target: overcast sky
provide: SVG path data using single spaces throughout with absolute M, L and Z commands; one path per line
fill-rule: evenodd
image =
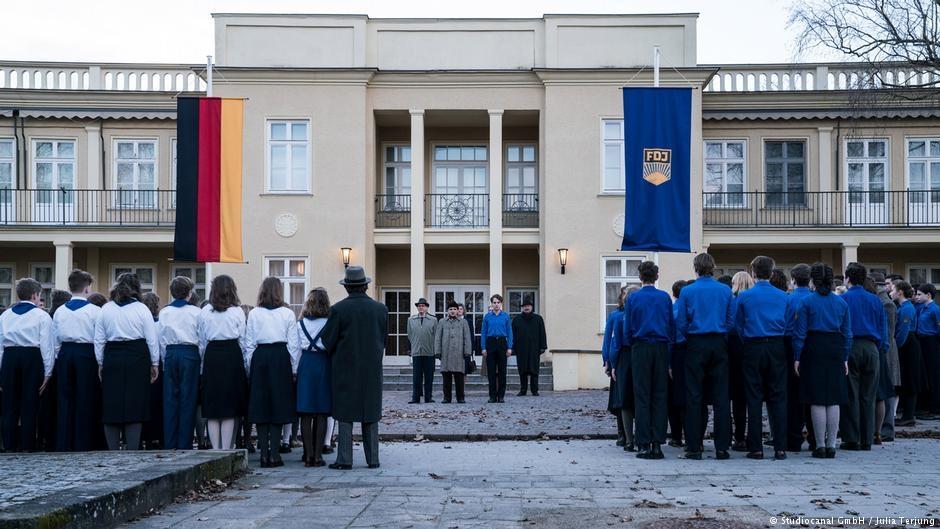
M 0 0 L 0 60 L 201 63 L 214 47 L 211 12 L 337 13 L 367 14 L 371 17 L 539 17 L 546 13 L 631 13 L 698 12 L 698 62 L 703 64 L 788 62 L 795 60 L 792 31 L 786 27 L 791 0 L 664 0 L 648 1 L 606 0 L 475 0 L 462 2 L 443 0 L 357 0 L 335 1 L 311 0 L 166 0 L 160 1 L 116 0 Z

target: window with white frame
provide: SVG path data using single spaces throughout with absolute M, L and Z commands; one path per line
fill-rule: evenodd
M 919 138 L 907 140 L 908 188 L 911 192 L 910 202 L 917 204 L 940 204 L 940 138 Z M 924 191 L 919 193 L 914 191 Z
M 484 145 L 434 145 L 433 150 L 433 166 L 432 195 L 430 199 L 430 221 L 432 227 L 479 227 L 486 226 L 488 222 L 488 148 Z
M 509 206 L 523 206 L 534 207 L 535 197 L 538 192 L 536 144 L 526 143 L 528 144 L 509 144 L 506 148 L 506 161 L 504 190 L 506 195 L 510 196 Z
M 68 191 L 62 192 L 62 190 L 75 190 L 75 140 L 67 140 L 39 139 L 33 141 L 33 185 L 38 191 L 35 198 L 37 205 L 60 204 L 72 204 L 74 200 L 73 193 Z
M 705 140 L 705 179 L 703 183 L 703 189 L 706 194 L 705 207 L 742 207 L 746 205 L 744 192 L 746 184 L 746 140 L 719 140 Z
M 624 151 L 624 124 L 622 119 L 604 119 L 602 123 L 602 192 L 625 192 Z
M 175 208 L 176 206 L 177 173 L 177 138 L 171 138 L 171 157 L 170 176 L 171 202 L 171 207 Z
M 266 187 L 268 192 L 283 193 L 304 193 L 310 191 L 310 125 L 309 120 L 268 120 L 266 130 L 268 171 Z
M 533 305 L 533 312 L 538 312 L 538 288 L 507 288 L 507 294 L 508 302 L 506 306 L 507 311 L 512 318 L 522 312 L 522 303 L 527 299 L 532 301 Z
M 156 207 L 157 171 L 157 139 L 117 139 L 113 140 L 114 186 L 117 191 L 115 201 L 117 206 L 125 207 L 148 208 Z
M 908 266 L 908 277 L 910 285 L 917 285 L 927 283 L 931 283 L 940 289 L 940 264 L 919 264 Z
M 14 296 L 14 287 L 15 277 L 14 266 L 11 264 L 0 264 L 0 307 L 9 307 L 13 304 Z
M 398 145 L 386 145 L 384 149 L 384 165 L 383 184 L 384 202 L 383 207 L 385 211 L 405 211 L 409 209 L 405 205 L 410 204 L 411 182 L 411 147 L 405 143 Z
M 111 280 L 113 285 L 121 274 L 128 273 L 136 274 L 141 284 L 141 294 L 153 291 L 156 266 L 152 264 L 116 264 L 111 266 Z
M 182 276 L 191 279 L 194 284 L 194 290 L 199 300 L 203 301 L 207 299 L 207 282 L 205 265 L 194 265 L 173 265 L 171 272 L 171 280 L 176 277 Z
M 888 166 L 887 139 L 848 139 L 846 143 L 846 167 L 847 187 L 849 192 L 848 199 L 850 204 L 882 204 L 886 202 L 886 189 L 888 178 Z
M 12 191 L 15 186 L 14 177 L 16 164 L 15 155 L 14 140 L 10 138 L 0 138 L 0 204 L 11 204 L 13 201 Z M 4 217 L 6 212 L 0 209 L 0 218 Z
M 32 277 L 41 284 L 42 289 L 41 296 L 42 303 L 46 309 L 51 308 L 51 302 L 52 292 L 55 288 L 54 265 L 50 263 L 37 263 L 31 265 Z
M 602 293 L 603 313 L 604 318 L 600 325 L 602 329 L 608 316 L 617 309 L 621 288 L 632 285 L 641 286 L 638 268 L 641 262 L 645 260 L 645 256 L 606 256 L 601 258 Z
M 265 257 L 266 275 L 276 277 L 282 281 L 284 290 L 284 300 L 299 318 L 302 311 L 307 289 L 307 257 Z
M 805 179 L 806 163 L 805 151 L 807 146 L 804 141 L 765 141 L 765 176 L 766 206 L 804 206 L 806 202 L 806 183 Z
M 410 290 L 406 289 L 383 289 L 384 302 L 388 311 L 388 331 L 385 354 L 393 356 L 407 356 L 409 352 L 409 346 L 407 334 L 407 321 L 411 313 Z

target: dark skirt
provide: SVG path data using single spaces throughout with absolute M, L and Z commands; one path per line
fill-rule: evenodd
M 244 416 L 247 408 L 247 380 L 241 348 L 237 339 L 211 341 L 207 344 L 203 360 L 201 402 L 201 414 L 204 419 L 224 419 Z
M 327 353 L 309 350 L 304 350 L 298 365 L 297 382 L 297 412 L 303 414 L 330 414 L 332 410 L 331 359 Z
M 609 409 L 620 410 L 625 407 L 632 411 L 634 408 L 634 395 L 631 364 L 632 364 L 630 348 L 623 348 L 620 352 L 617 365 L 615 369 L 616 377 L 616 381 L 611 388 L 612 393 L 609 405 Z
M 687 346 L 685 342 L 672 345 L 671 366 L 672 377 L 669 386 L 670 393 L 669 400 L 669 405 L 682 407 L 686 405 L 685 359 L 687 350 Z
M 891 380 L 890 369 L 888 365 L 887 353 L 880 353 L 879 356 L 880 369 L 878 383 L 876 390 L 877 396 L 876 395 L 877 401 L 886 401 L 891 398 L 895 397 L 895 390 Z
M 729 397 L 734 401 L 742 401 L 746 400 L 745 381 L 743 366 L 744 344 L 740 337 L 737 333 L 729 333 L 728 338 L 729 378 Z
M 915 394 L 927 389 L 927 381 L 925 376 L 926 368 L 924 363 L 919 339 L 911 332 L 904 344 L 899 349 L 899 358 L 901 377 L 901 385 L 902 391 L 906 394 Z
M 917 338 L 919 342 L 924 369 L 924 376 L 926 383 L 922 391 L 926 391 L 935 392 L 940 390 L 940 383 L 938 371 L 940 371 L 940 337 L 929 335 L 918 335 Z M 925 401 L 923 405 L 925 409 L 931 407 L 932 404 Z
M 273 424 L 280 425 L 291 423 L 296 417 L 295 395 L 293 385 L 291 359 L 285 342 L 269 344 L 259 344 L 253 353 L 250 369 L 250 379 L 251 391 L 248 409 L 248 421 L 257 424 Z
M 800 376 L 800 397 L 802 403 L 813 405 L 844 405 L 848 403 L 848 392 L 844 361 L 844 346 L 843 337 L 838 333 L 829 333 L 811 332 L 807 336 L 800 360 L 799 372 Z
M 150 382 L 151 365 L 149 349 L 144 339 L 124 341 L 110 341 L 106 343 L 103 356 L 102 375 L 102 422 L 106 424 L 138 423 L 150 420 L 150 397 L 151 393 Z

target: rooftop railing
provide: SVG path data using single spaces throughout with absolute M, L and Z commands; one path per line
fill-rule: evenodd
M 170 64 L 128 64 L 104 63 L 38 62 L 0 61 L 0 88 L 32 89 L 81 90 L 111 90 L 118 91 L 157 92 L 206 91 L 206 82 L 193 71 L 200 65 Z
M 905 86 L 913 88 L 940 81 L 940 75 L 936 72 L 922 72 L 902 63 L 886 63 L 875 66 L 862 63 L 784 63 L 780 64 L 734 65 L 701 65 L 720 69 L 705 88 L 705 92 L 759 92 L 770 91 L 845 90 Z

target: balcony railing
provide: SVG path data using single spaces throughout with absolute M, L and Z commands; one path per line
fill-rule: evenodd
M 854 228 L 940 226 L 940 190 L 924 191 L 905 190 L 901 191 L 753 192 L 737 192 L 703 193 L 703 223 L 706 228 L 765 227 L 771 228 L 802 227 L 843 227 Z
M 408 228 L 411 224 L 411 195 L 400 195 L 377 195 L 375 202 L 376 207 L 375 214 L 375 218 L 376 228 Z
M 504 228 L 537 228 L 539 225 L 539 194 L 505 194 L 503 197 L 503 217 L 502 222 Z
M 171 229 L 175 227 L 175 191 L 163 190 L 77 190 L 61 188 L 57 189 L 0 189 L 0 227 L 52 227 L 56 228 L 89 227 L 155 227 Z
M 35 89 L 140 91 L 170 92 L 191 91 L 206 91 L 206 82 L 193 71 L 201 65 L 169 64 L 153 64 L 141 63 L 137 64 L 58 62 L 37 62 L 4 61 L 0 63 L 0 88 Z
M 427 194 L 425 202 L 426 212 L 425 221 L 427 227 L 463 229 L 486 228 L 489 224 L 489 194 Z

